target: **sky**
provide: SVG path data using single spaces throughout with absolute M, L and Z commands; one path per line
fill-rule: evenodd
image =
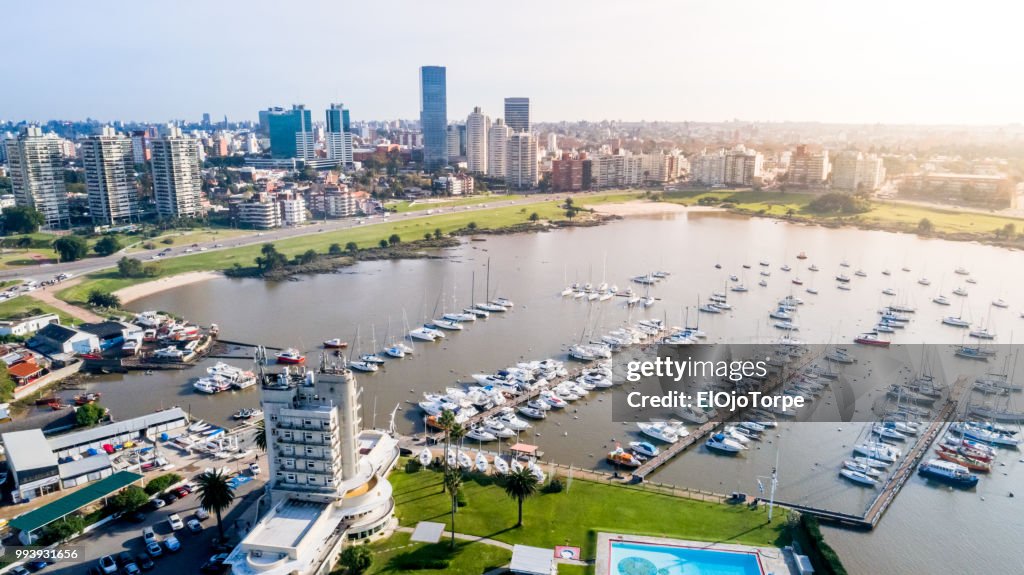
M 1024 52 L 1018 41 L 1024 5 L 1013 1 L 831 0 L 506 0 L 380 0 L 364 2 L 329 0 L 177 0 L 170 2 L 52 0 L 7 3 L 3 9 L 5 58 L 0 59 L 0 120 L 84 119 L 153 121 L 198 120 L 207 111 L 216 119 L 256 120 L 259 108 L 305 103 L 319 117 L 330 102 L 345 102 L 354 120 L 418 118 L 418 66 L 447 65 L 449 121 L 463 119 L 477 104 L 492 117 L 500 117 L 505 96 L 530 96 L 534 121 L 618 120 L 631 121 L 812 121 L 853 123 L 1004 124 L 1024 121 Z

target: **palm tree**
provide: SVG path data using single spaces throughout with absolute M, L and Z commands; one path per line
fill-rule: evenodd
M 265 420 L 260 420 L 257 424 L 257 431 L 255 437 L 255 444 L 259 450 L 265 453 L 267 449 L 266 430 L 265 424 Z
M 537 478 L 529 468 L 523 468 L 518 471 L 512 471 L 506 477 L 504 487 L 505 492 L 508 496 L 517 500 L 518 506 L 518 521 L 515 527 L 521 527 L 523 524 L 523 503 L 525 499 L 536 494 L 538 490 L 539 483 Z
M 455 517 L 457 506 L 458 492 L 462 484 L 462 471 L 457 467 L 445 470 L 444 482 L 445 486 L 449 493 L 451 506 L 451 548 L 454 549 L 455 545 Z
M 444 410 L 438 420 L 438 426 L 445 432 L 445 444 L 442 464 L 443 468 L 447 473 L 448 467 L 448 454 L 450 446 L 451 432 L 455 425 L 457 424 L 454 412 L 450 410 Z M 445 487 L 443 483 L 442 486 L 444 491 Z
M 204 472 L 196 478 L 198 495 L 201 506 L 216 514 L 220 539 L 224 540 L 224 535 L 222 523 L 222 512 L 228 509 L 235 498 L 234 488 L 228 482 L 226 477 L 221 470 L 213 472 Z

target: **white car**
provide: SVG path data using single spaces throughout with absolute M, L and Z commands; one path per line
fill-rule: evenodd
M 182 520 L 178 514 L 173 514 L 168 517 L 168 522 L 173 532 L 174 531 L 179 530 L 183 528 L 184 524 Z
M 142 536 L 145 544 L 147 545 L 157 541 L 156 535 L 152 527 L 145 527 L 142 532 Z
M 113 557 L 109 555 L 101 557 L 98 561 L 99 567 L 102 573 L 111 575 L 117 573 L 117 564 Z

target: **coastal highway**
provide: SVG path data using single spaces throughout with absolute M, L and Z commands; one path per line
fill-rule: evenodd
M 208 251 L 274 242 L 290 238 L 337 231 L 355 227 L 433 217 L 442 214 L 457 212 L 474 212 L 503 207 L 532 204 L 550 201 L 564 200 L 569 194 L 548 195 L 533 194 L 529 195 L 510 195 L 508 200 L 493 201 L 477 204 L 447 207 L 440 203 L 437 208 L 390 214 L 386 218 L 379 214 L 363 218 L 352 217 L 340 219 L 311 221 L 301 226 L 258 231 L 246 235 L 199 243 L 194 247 L 184 245 L 175 247 L 160 259 L 189 256 L 195 253 L 186 253 L 186 249 L 194 251 L 204 248 Z M 43 281 L 64 272 L 78 276 L 116 266 L 116 262 L 128 253 L 122 251 L 110 256 L 87 258 L 72 262 L 19 267 L 0 271 L 0 281 L 18 279 Z M 162 246 L 152 250 L 135 252 L 129 255 L 147 261 L 166 247 Z

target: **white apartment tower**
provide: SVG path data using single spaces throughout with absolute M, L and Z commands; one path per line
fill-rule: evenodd
M 473 112 L 468 116 L 466 125 L 467 135 L 467 158 L 469 172 L 476 174 L 488 174 L 488 141 L 491 125 L 490 118 L 481 112 L 481 107 L 475 107 Z
M 43 214 L 45 220 L 44 225 L 48 228 L 68 227 L 70 223 L 68 201 L 64 178 L 62 140 L 52 133 L 44 135 L 38 126 L 27 126 L 14 138 L 9 139 L 5 142 L 10 173 L 16 205 L 31 207 Z
M 203 214 L 201 199 L 201 173 L 198 153 L 199 143 L 196 139 L 182 135 L 179 127 L 169 125 L 165 136 L 152 140 L 152 170 L 154 193 L 158 215 L 163 218 L 184 217 L 195 217 Z
M 492 178 L 503 179 L 506 177 L 506 152 L 508 145 L 508 141 L 511 131 L 501 118 L 498 118 L 492 126 L 488 134 L 487 155 L 487 175 Z
M 101 134 L 90 137 L 81 142 L 81 156 L 84 169 L 90 214 L 95 225 L 116 225 L 136 221 L 140 215 L 137 189 L 134 174 L 134 155 L 132 139 L 123 134 L 119 134 L 110 126 L 103 126 Z
M 507 140 L 506 161 L 506 172 L 505 179 L 508 186 L 517 189 L 531 189 L 536 188 L 539 182 L 538 174 L 537 141 L 531 132 L 513 132 Z

